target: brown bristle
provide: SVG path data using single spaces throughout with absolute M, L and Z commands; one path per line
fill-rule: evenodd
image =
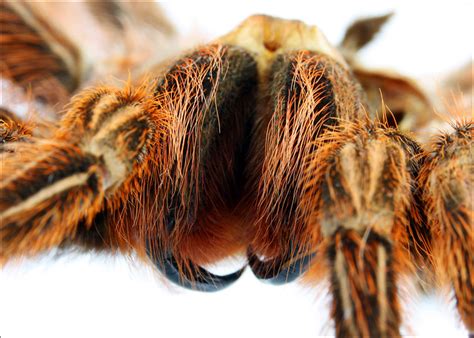
M 128 198 L 129 190 L 127 184 L 133 177 L 141 175 L 147 169 L 142 167 L 144 156 L 156 157 L 156 162 L 160 161 L 160 146 L 167 131 L 168 118 L 163 113 L 156 110 L 156 104 L 150 84 L 135 88 L 129 86 L 122 90 L 112 88 L 93 90 L 75 98 L 56 132 L 50 140 L 33 139 L 28 143 L 16 144 L 15 153 L 3 153 L 0 177 L 0 236 L 2 251 L 0 255 L 2 262 L 10 257 L 36 254 L 74 239 L 79 224 L 87 229 L 98 222 L 94 221 L 96 214 L 105 208 L 105 196 L 111 201 Z M 84 117 L 91 113 L 91 121 L 97 121 L 94 129 L 85 124 Z M 111 231 L 110 238 L 103 238 L 110 242 L 115 240 Z M 105 119 L 100 118 L 107 114 Z
M 136 256 L 154 267 L 170 281 L 188 289 L 211 292 L 221 290 L 238 280 L 247 266 L 221 277 L 202 267 L 246 253 L 248 266 L 259 280 L 278 285 L 301 278 L 312 287 L 324 278 L 332 295 L 331 314 L 337 337 L 399 337 L 402 318 L 398 285 L 407 274 L 435 286 L 434 275 L 453 288 L 458 312 L 470 334 L 474 333 L 474 238 L 473 223 L 474 157 L 472 141 L 474 125 L 467 117 L 462 100 L 453 94 L 462 121 L 453 125 L 454 133 L 440 135 L 425 150 L 403 130 L 422 126 L 431 114 L 431 103 L 413 81 L 397 74 L 364 69 L 356 60 L 357 52 L 371 41 L 391 15 L 359 20 L 349 28 L 339 51 L 330 45 L 319 29 L 297 20 L 288 20 L 254 14 L 229 34 L 150 68 L 150 64 L 179 48 L 174 31 L 154 3 L 109 1 L 59 5 L 9 0 L 0 3 L 0 41 L 3 51 L 0 69 L 7 98 L 0 109 L 0 268 L 10 260 L 73 247 Z M 64 36 L 77 40 L 90 63 L 87 75 L 92 86 L 73 95 L 81 83 L 81 54 Z M 120 78 L 129 74 L 123 86 L 106 85 L 106 73 Z M 57 122 L 44 122 L 43 118 L 58 111 L 64 101 L 69 101 Z M 463 92 L 471 87 L 461 81 Z

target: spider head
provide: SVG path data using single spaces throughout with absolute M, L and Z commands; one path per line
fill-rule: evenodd
M 287 20 L 264 15 L 255 15 L 248 18 L 239 26 L 235 30 L 219 39 L 222 42 L 233 45 L 237 45 L 245 48 L 256 56 L 260 72 L 264 72 L 271 65 L 276 56 L 282 54 L 293 51 L 302 50 L 317 52 L 330 56 L 343 65 L 347 65 L 341 55 L 327 40 L 318 27 L 308 25 L 298 20 Z

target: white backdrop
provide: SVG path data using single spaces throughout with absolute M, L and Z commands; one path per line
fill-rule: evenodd
M 314 337 L 334 334 L 328 319 L 330 300 L 323 285 L 313 289 L 294 285 L 275 287 L 259 283 L 248 270 L 234 286 L 215 294 L 204 294 L 182 290 L 165 283 L 148 268 L 121 257 L 70 254 L 55 260 L 50 256 L 24 262 L 21 266 L 8 265 L 0 273 L 0 334 L 1 338 L 118 337 L 190 337 L 196 338 L 239 337 Z M 185 40 L 200 38 L 202 42 L 227 32 L 249 15 L 259 13 L 303 20 L 308 23 L 318 25 L 332 42 L 339 43 L 346 26 L 356 17 L 385 13 L 394 9 L 396 14 L 376 41 L 362 55 L 364 63 L 379 67 L 390 67 L 407 74 L 423 77 L 442 74 L 472 59 L 472 25 L 473 6 L 471 1 L 406 1 L 402 2 L 360 1 L 318 1 L 304 2 L 292 0 L 283 2 L 264 1 L 165 3 L 164 7 L 178 27 Z M 440 295 L 421 296 L 414 294 L 405 294 L 404 307 L 406 311 L 404 331 L 407 335 L 451 337 L 465 337 L 467 333 L 457 319 L 453 302 Z

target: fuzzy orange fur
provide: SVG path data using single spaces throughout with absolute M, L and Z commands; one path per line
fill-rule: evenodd
M 384 86 L 386 102 L 397 111 L 415 110 L 420 121 L 426 119 L 428 102 L 421 91 L 404 79 L 361 69 L 353 73 L 343 59 L 324 39 L 315 27 L 309 29 L 300 21 L 289 22 L 265 16 L 255 16 L 219 42 L 195 48 L 137 83 L 128 82 L 123 88 L 98 85 L 73 96 L 57 126 L 49 126 L 52 137 L 33 137 L 32 127 L 4 113 L 0 116 L 0 185 L 0 265 L 18 257 L 30 257 L 50 249 L 75 244 L 86 248 L 135 253 L 144 260 L 151 260 L 158 266 L 170 257 L 175 260 L 179 276 L 192 280 L 196 265 L 212 264 L 248 250 L 258 259 L 275 264 L 270 268 L 281 271 L 304 257 L 310 257 L 304 282 L 313 284 L 328 276 L 331 283 L 332 311 L 337 336 L 399 336 L 401 319 L 397 285 L 401 275 L 436 266 L 442 280 L 447 280 L 454 288 L 459 312 L 468 329 L 474 332 L 474 283 L 472 182 L 472 121 L 455 126 L 455 134 L 440 136 L 431 153 L 421 148 L 411 137 L 398 131 L 395 115 L 389 117 L 382 106 L 381 122 L 377 120 L 378 88 Z M 59 102 L 72 92 L 80 76 L 52 52 L 51 40 L 44 40 L 45 33 L 34 28 L 15 8 L 1 3 L 2 42 L 8 44 L 8 52 L 1 65 L 2 74 L 24 87 L 31 85 L 36 99 L 48 94 L 51 101 Z M 354 25 L 345 46 L 352 54 L 372 39 L 388 15 Z M 63 41 L 75 58 L 79 70 L 79 58 L 72 46 Z M 42 27 L 62 41 L 47 24 Z M 105 6 L 112 16 L 116 6 Z M 25 62 L 27 56 L 35 58 L 35 63 Z M 305 44 L 294 51 L 294 43 Z M 121 22 L 109 17 L 120 28 Z M 361 31 L 369 24 L 370 32 Z

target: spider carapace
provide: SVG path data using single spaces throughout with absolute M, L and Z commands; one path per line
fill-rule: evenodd
M 467 117 L 453 125 L 453 132 L 439 135 L 431 145 L 420 146 L 414 133 L 407 133 L 401 129 L 415 129 L 429 119 L 430 101 L 415 84 L 406 78 L 362 68 L 355 60 L 357 51 L 370 41 L 389 16 L 366 19 L 352 24 L 340 46 L 332 47 L 317 27 L 261 15 L 250 17 L 231 33 L 139 75 L 135 72 L 124 88 L 93 85 L 85 90 L 80 53 L 30 5 L 6 2 L 1 4 L 2 78 L 43 107 L 55 107 L 77 91 L 55 123 L 26 120 L 5 107 L 1 109 L 0 122 L 0 263 L 70 246 L 128 254 L 133 253 L 156 266 L 166 278 L 186 288 L 215 292 L 237 281 L 244 268 L 223 277 L 207 271 L 204 266 L 235 255 L 246 254 L 249 267 L 259 279 L 280 285 L 299 278 L 312 285 L 325 278 L 329 281 L 336 336 L 400 336 L 401 317 L 397 285 L 401 275 L 437 276 L 429 280 L 447 281 L 454 290 L 459 315 L 470 332 L 474 332 L 474 266 L 472 193 L 474 176 L 472 140 L 474 125 Z M 386 113 L 384 102 L 394 113 Z M 110 19 L 121 30 L 120 24 Z

